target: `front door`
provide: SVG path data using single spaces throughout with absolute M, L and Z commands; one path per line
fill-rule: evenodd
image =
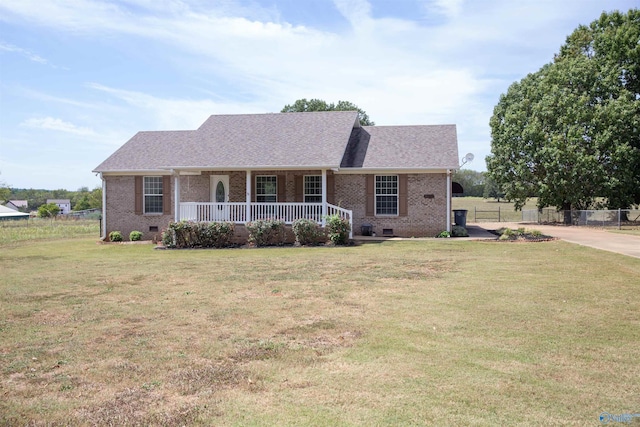
M 229 221 L 230 211 L 228 205 L 221 205 L 229 202 L 229 175 L 212 175 L 210 180 L 211 196 L 211 202 L 216 204 L 213 209 L 212 216 L 212 221 Z

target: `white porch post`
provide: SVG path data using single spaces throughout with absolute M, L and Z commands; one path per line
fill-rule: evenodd
M 447 168 L 447 176 L 446 183 L 447 187 L 446 192 L 446 230 L 451 233 L 451 171 Z
M 326 169 L 322 169 L 322 179 L 321 177 L 322 183 L 322 224 L 323 228 L 326 224 L 327 208 L 327 173 Z
M 181 221 L 180 214 L 180 177 L 179 172 L 174 172 L 174 200 L 175 204 L 174 209 L 174 221 L 177 222 Z
M 245 221 L 250 223 L 251 219 L 251 187 L 252 189 L 251 180 L 251 171 L 247 169 L 246 174 L 246 210 Z

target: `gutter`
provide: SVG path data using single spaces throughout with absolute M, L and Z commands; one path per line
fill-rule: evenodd
M 355 168 L 343 168 L 331 169 L 337 174 L 363 174 L 382 173 L 380 174 L 389 173 L 447 173 L 450 169 L 446 167 L 421 168 L 413 168 L 409 167 L 407 168 L 399 167 Z
M 98 173 L 108 175 L 147 175 L 151 174 L 170 175 L 177 173 L 181 175 L 192 175 L 204 171 L 244 171 L 248 170 L 255 171 L 272 171 L 321 170 L 330 170 L 337 174 L 357 174 L 388 173 L 392 172 L 401 173 L 446 173 L 452 169 L 457 169 L 457 166 L 448 167 L 444 166 L 424 168 L 406 167 L 381 167 L 359 168 L 341 168 L 334 165 L 304 165 L 286 166 L 282 165 L 266 166 L 260 166 L 236 167 L 209 167 L 205 166 L 191 167 L 179 167 L 175 166 L 152 169 L 120 170 L 113 170 L 97 172 Z
M 270 166 L 225 167 L 210 167 L 206 166 L 188 167 L 173 166 L 169 167 L 163 167 L 155 169 L 118 170 L 101 171 L 97 173 L 108 175 L 141 175 L 158 174 L 171 175 L 175 173 L 185 172 L 186 173 L 192 172 L 192 173 L 204 171 L 219 171 L 224 172 L 253 170 L 254 171 L 272 171 L 289 170 L 293 171 L 298 170 L 336 170 L 336 165 L 313 165 L 299 166 L 301 165 L 291 166 L 276 165 Z

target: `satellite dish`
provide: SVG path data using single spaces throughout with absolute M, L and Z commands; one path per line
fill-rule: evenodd
M 462 160 L 461 167 L 465 164 L 474 160 L 474 155 L 471 153 L 467 153 Z

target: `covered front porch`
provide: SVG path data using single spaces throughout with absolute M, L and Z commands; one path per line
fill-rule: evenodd
M 316 172 L 302 171 L 289 171 L 285 174 L 267 171 L 252 171 L 248 170 L 242 173 L 207 172 L 209 201 L 202 201 L 202 192 L 197 196 L 196 201 L 191 201 L 195 195 L 188 187 L 190 177 L 194 177 L 202 188 L 204 174 L 190 171 L 173 171 L 173 185 L 175 205 L 174 217 L 176 221 L 217 222 L 230 222 L 242 224 L 257 220 L 276 219 L 290 225 L 297 219 L 308 219 L 316 222 L 321 226 L 325 225 L 327 216 L 336 215 L 348 221 L 353 230 L 353 211 L 329 203 L 327 188 L 333 189 L 333 177 L 327 178 L 327 171 L 324 169 Z M 287 176 L 291 182 L 295 182 L 295 195 L 286 193 Z M 307 185 L 307 177 L 315 177 L 308 181 L 317 185 L 302 190 L 302 197 L 298 194 L 300 185 Z M 273 185 L 271 189 L 266 187 L 264 183 Z M 273 182 L 264 178 L 273 176 Z

